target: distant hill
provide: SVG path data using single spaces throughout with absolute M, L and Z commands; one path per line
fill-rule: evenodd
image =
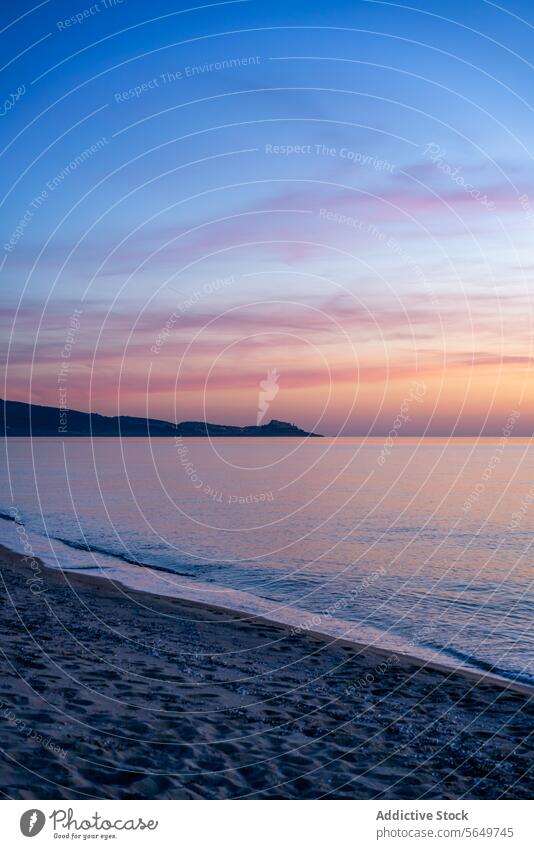
M 177 436 L 204 437 L 291 437 L 321 436 L 320 434 L 308 433 L 293 424 L 274 420 L 265 425 L 240 427 L 191 421 L 176 424 L 162 420 L 127 416 L 109 417 L 94 413 L 88 413 L 72 410 L 64 410 L 54 407 L 35 405 L 12 401 L 4 401 L 0 400 L 0 436 L 8 436 L 19 437 L 23 436 L 72 437 L 88 436 L 99 437 L 173 437 Z

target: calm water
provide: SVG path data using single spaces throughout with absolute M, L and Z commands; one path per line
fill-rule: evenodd
M 105 440 L 13 439 L 3 440 L 0 509 L 6 518 L 14 506 L 21 524 L 0 518 L 0 541 L 20 551 L 24 541 L 52 566 L 103 572 L 127 585 L 217 603 L 240 612 L 260 612 L 271 617 L 429 657 L 439 656 L 443 662 L 493 671 L 534 684 L 533 609 L 534 450 L 526 441 L 400 440 L 384 454 L 383 440 L 342 439 L 338 440 L 181 440 Z

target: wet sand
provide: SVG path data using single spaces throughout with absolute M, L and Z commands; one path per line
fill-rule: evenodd
M 279 798 L 358 798 L 417 799 L 532 798 L 534 784 L 531 751 L 534 703 L 530 689 L 504 685 L 497 680 L 423 664 L 416 659 L 302 633 L 297 635 L 277 624 L 242 618 L 207 606 L 131 591 L 94 576 L 62 573 L 30 562 L 0 546 L 0 570 L 2 577 L 2 671 L 0 701 L 1 789 L 6 797 L 19 799 L 136 798 L 174 799 Z

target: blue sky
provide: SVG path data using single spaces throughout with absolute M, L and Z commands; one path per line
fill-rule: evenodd
M 296 3 L 232 2 L 195 8 L 169 2 L 48 2 L 3 9 L 0 38 L 4 40 L 3 96 L 2 243 L 3 325 L 9 348 L 5 395 L 55 404 L 57 361 L 73 309 L 84 313 L 71 358 L 70 403 L 76 407 L 144 414 L 148 396 L 152 415 L 200 419 L 207 403 L 211 418 L 246 421 L 253 415 L 258 382 L 272 366 L 281 373 L 276 415 L 314 423 L 319 407 L 329 433 L 385 429 L 413 379 L 428 381 L 427 402 L 412 427 L 432 432 L 496 430 L 512 406 L 528 396 L 530 376 L 533 181 L 532 174 L 532 10 L 529 3 L 447 3 L 420 4 L 371 2 Z M 151 357 L 152 342 L 177 306 L 196 296 L 174 325 L 164 350 Z

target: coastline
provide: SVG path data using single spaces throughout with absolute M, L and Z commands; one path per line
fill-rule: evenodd
M 493 676 L 447 666 L 313 631 L 292 632 L 289 625 L 257 616 L 236 619 L 231 609 L 128 589 L 96 575 L 60 572 L 39 562 L 42 591 L 32 592 L 29 581 L 36 577 L 23 556 L 0 546 L 4 607 L 4 667 L 0 713 L 0 739 L 4 753 L 2 787 L 13 798 L 436 798 L 497 798 L 523 798 L 529 793 L 527 738 L 533 715 L 532 688 Z M 32 733 L 25 733 L 1 711 L 8 709 Z
M 404 641 L 398 636 L 371 626 L 363 627 L 349 620 L 338 619 L 328 612 L 323 615 L 290 605 L 274 605 L 261 597 L 246 592 L 233 590 L 231 606 L 225 602 L 225 594 L 196 579 L 191 580 L 178 570 L 151 565 L 143 565 L 110 553 L 102 549 L 91 549 L 115 562 L 112 568 L 107 563 L 97 575 L 97 567 L 83 572 L 80 567 L 61 566 L 74 588 L 79 577 L 82 585 L 113 584 L 125 595 L 150 599 L 154 602 L 168 600 L 228 615 L 232 621 L 276 626 L 292 635 L 307 635 L 322 642 L 327 646 L 334 644 L 348 647 L 358 654 L 370 651 L 387 658 L 393 654 L 407 663 L 452 674 L 459 674 L 476 683 L 488 682 L 529 695 L 534 695 L 534 685 L 528 681 L 515 680 L 492 669 L 484 669 L 433 650 Z M 30 544 L 32 562 L 38 565 L 39 573 L 49 573 L 48 581 L 52 581 L 62 572 L 34 552 Z M 0 514 L 0 518 L 18 524 L 16 517 Z M 4 548 L 14 555 L 22 553 L 0 543 L 0 549 Z M 166 581 L 166 576 L 180 579 L 178 584 Z M 162 592 L 155 586 L 154 578 L 161 582 Z M 68 546 L 66 540 L 55 540 Z

